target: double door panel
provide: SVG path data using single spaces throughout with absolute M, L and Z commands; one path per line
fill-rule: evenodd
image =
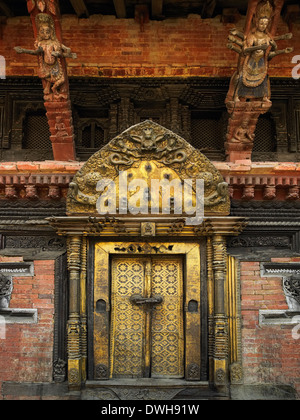
M 116 258 L 112 260 L 111 309 L 110 342 L 110 356 L 111 376 L 117 378 L 125 377 L 182 378 L 184 374 L 184 333 L 183 310 L 183 284 L 182 261 L 181 257 L 161 258 L 152 257 L 144 258 Z
M 157 254 L 130 255 L 126 254 L 119 255 L 121 249 L 126 249 L 124 243 L 96 243 L 95 248 L 95 260 L 94 276 L 90 283 L 92 287 L 90 291 L 91 301 L 89 316 L 89 334 L 91 346 L 89 348 L 89 378 L 97 380 L 115 378 L 182 378 L 195 381 L 205 377 L 206 361 L 206 334 L 202 340 L 203 320 L 202 322 L 201 288 L 205 283 L 201 278 L 201 255 L 205 265 L 205 254 L 201 254 L 199 243 L 177 243 L 173 245 L 174 254 L 165 255 Z M 160 248 L 162 243 L 152 243 L 152 247 Z

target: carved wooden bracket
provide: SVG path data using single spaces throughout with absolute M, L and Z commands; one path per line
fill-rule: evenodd
M 240 159 L 251 159 L 251 153 L 253 148 L 254 134 L 259 116 L 267 112 L 272 104 L 270 100 L 271 96 L 268 74 L 269 60 L 280 54 L 286 54 L 292 52 L 294 48 L 287 48 L 280 50 L 276 41 L 292 38 L 292 34 L 287 34 L 275 37 L 284 0 L 275 0 L 272 4 L 267 0 L 251 0 L 249 4 L 245 28 L 243 33 L 236 29 L 230 31 L 227 47 L 239 54 L 237 70 L 232 77 L 226 103 L 230 116 L 227 135 L 227 141 L 225 145 L 228 161 L 234 161 Z
M 149 10 L 147 5 L 136 5 L 135 8 L 135 21 L 140 24 L 140 31 L 142 32 L 146 31 L 145 30 L 144 24 L 149 22 Z
M 73 125 L 70 102 L 66 58 L 76 58 L 76 54 L 71 53 L 71 49 L 62 44 L 62 33 L 60 19 L 59 6 L 57 0 L 27 0 L 27 5 L 31 18 L 35 39 L 34 50 L 29 50 L 19 47 L 15 47 L 16 53 L 24 53 L 37 56 L 39 68 L 38 71 L 43 84 L 45 105 L 51 135 L 50 138 L 52 143 L 54 159 L 64 161 L 75 160 L 74 130 Z

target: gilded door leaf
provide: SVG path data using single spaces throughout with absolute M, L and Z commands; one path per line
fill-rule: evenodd
M 183 304 L 182 279 L 181 261 L 177 258 L 164 260 L 165 259 L 154 259 L 152 263 L 152 292 L 154 296 L 159 295 L 163 296 L 163 301 L 162 305 L 158 305 L 153 312 L 152 323 L 152 362 L 151 367 L 152 377 L 161 377 L 180 378 L 184 376 L 183 354 L 184 346 L 184 339 L 182 313 Z
M 113 277 L 111 298 L 112 304 L 111 333 L 111 371 L 113 377 L 139 377 L 143 376 L 144 360 L 143 355 L 144 347 L 143 343 L 144 333 L 145 313 L 138 307 L 131 304 L 130 299 L 132 295 L 144 293 L 144 266 L 141 260 L 137 259 L 119 258 L 113 261 L 112 268 Z
M 111 329 L 111 370 L 113 378 L 128 377 L 180 378 L 184 377 L 184 343 L 183 320 L 183 287 L 181 261 L 179 257 L 167 258 L 148 258 L 115 258 L 112 263 L 112 294 L 111 298 L 112 306 Z

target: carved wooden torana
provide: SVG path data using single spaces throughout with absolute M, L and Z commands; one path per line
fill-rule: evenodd
M 34 50 L 29 50 L 19 47 L 14 47 L 17 53 L 24 53 L 38 56 L 38 74 L 42 81 L 43 85 L 45 106 L 51 135 L 50 137 L 52 144 L 54 160 L 75 160 L 74 132 L 69 92 L 66 58 L 76 58 L 76 54 L 71 53 L 71 49 L 67 47 L 62 43 L 62 39 L 59 6 L 57 0 L 27 0 L 28 11 L 30 14 L 35 37 Z
M 218 214 L 223 215 L 228 215 L 230 210 L 230 202 L 228 192 L 228 186 L 224 181 L 223 177 L 204 155 L 194 148 L 182 138 L 174 133 L 151 121 L 146 121 L 130 128 L 114 139 L 93 156 L 89 160 L 76 175 L 71 183 L 67 203 L 67 210 L 69 214 L 78 214 L 82 213 L 97 214 L 96 205 L 100 193 L 96 191 L 97 183 L 105 177 L 117 182 L 120 171 L 128 171 L 128 181 L 135 179 L 145 179 L 149 182 L 153 179 L 166 179 L 170 181 L 174 179 L 203 179 L 205 188 L 204 206 L 206 215 Z
M 234 161 L 238 159 L 251 159 L 256 126 L 259 116 L 268 112 L 272 105 L 270 87 L 268 76 L 269 61 L 278 55 L 292 52 L 293 48 L 278 49 L 277 41 L 293 38 L 291 33 L 275 36 L 284 0 L 267 1 L 251 0 L 249 4 L 244 34 L 236 29 L 231 30 L 228 40 L 228 48 L 236 52 L 239 56 L 237 70 L 232 77 L 226 103 L 230 116 L 225 146 L 228 161 Z
M 54 217 L 48 220 L 59 234 L 68 236 L 68 254 L 70 281 L 68 336 L 68 377 L 70 388 L 79 389 L 87 376 L 87 362 L 90 379 L 107 381 L 107 388 L 110 383 L 109 379 L 123 377 L 149 377 L 150 356 L 155 363 L 155 375 L 162 378 L 165 373 L 190 381 L 199 381 L 203 376 L 202 372 L 203 366 L 200 343 L 204 340 L 201 331 L 201 289 L 204 283 L 208 296 L 208 334 L 209 382 L 224 391 L 231 380 L 230 372 L 234 372 L 234 382 L 242 381 L 242 372 L 239 331 L 237 279 L 232 270 L 227 271 L 226 236 L 237 236 L 245 226 L 244 218 L 230 217 L 230 202 L 228 188 L 220 173 L 209 160 L 178 135 L 151 121 L 145 121 L 126 130 L 89 159 L 75 176 L 69 188 L 66 217 Z M 105 191 L 97 191 L 97 184 L 101 179 L 108 178 L 117 182 L 120 172 L 126 173 L 128 181 L 141 178 L 149 184 L 152 179 L 204 180 L 204 217 L 201 223 L 194 225 L 186 224 L 186 214 L 154 214 L 114 214 L 98 215 L 97 210 L 97 201 Z M 170 365 L 160 355 L 160 325 L 171 330 L 164 333 L 166 359 L 176 361 Z M 175 292 L 175 283 L 178 297 L 175 312 L 166 312 L 169 300 Z M 87 322 L 93 337 L 91 345 L 92 353 L 87 353 Z M 145 360 L 133 362 L 130 358 L 138 347 Z M 178 327 L 179 344 L 169 342 L 173 336 L 169 331 Z M 92 270 L 94 279 L 88 283 L 93 285 L 92 292 L 86 293 L 87 277 Z M 92 251 L 94 268 L 87 266 L 87 257 Z M 159 321 L 169 313 L 174 322 Z M 120 304 L 127 313 L 126 317 L 116 309 Z M 145 328 L 141 330 L 135 319 L 140 319 Z M 153 337 L 152 344 L 148 334 L 151 327 Z M 92 303 L 86 300 L 88 295 L 92 296 Z M 140 342 L 139 337 L 144 334 L 145 340 Z M 132 317 L 134 325 L 127 325 Z M 144 290 L 140 282 L 145 282 Z

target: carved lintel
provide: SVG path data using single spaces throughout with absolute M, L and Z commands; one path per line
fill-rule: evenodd
M 143 222 L 145 223 L 141 223 L 141 236 L 155 236 L 156 231 L 156 227 L 155 223 L 151 222 Z
M 173 235 L 180 234 L 184 228 L 185 224 L 185 220 L 183 219 L 179 219 L 175 221 L 171 224 L 171 225 L 168 230 L 168 234 Z

